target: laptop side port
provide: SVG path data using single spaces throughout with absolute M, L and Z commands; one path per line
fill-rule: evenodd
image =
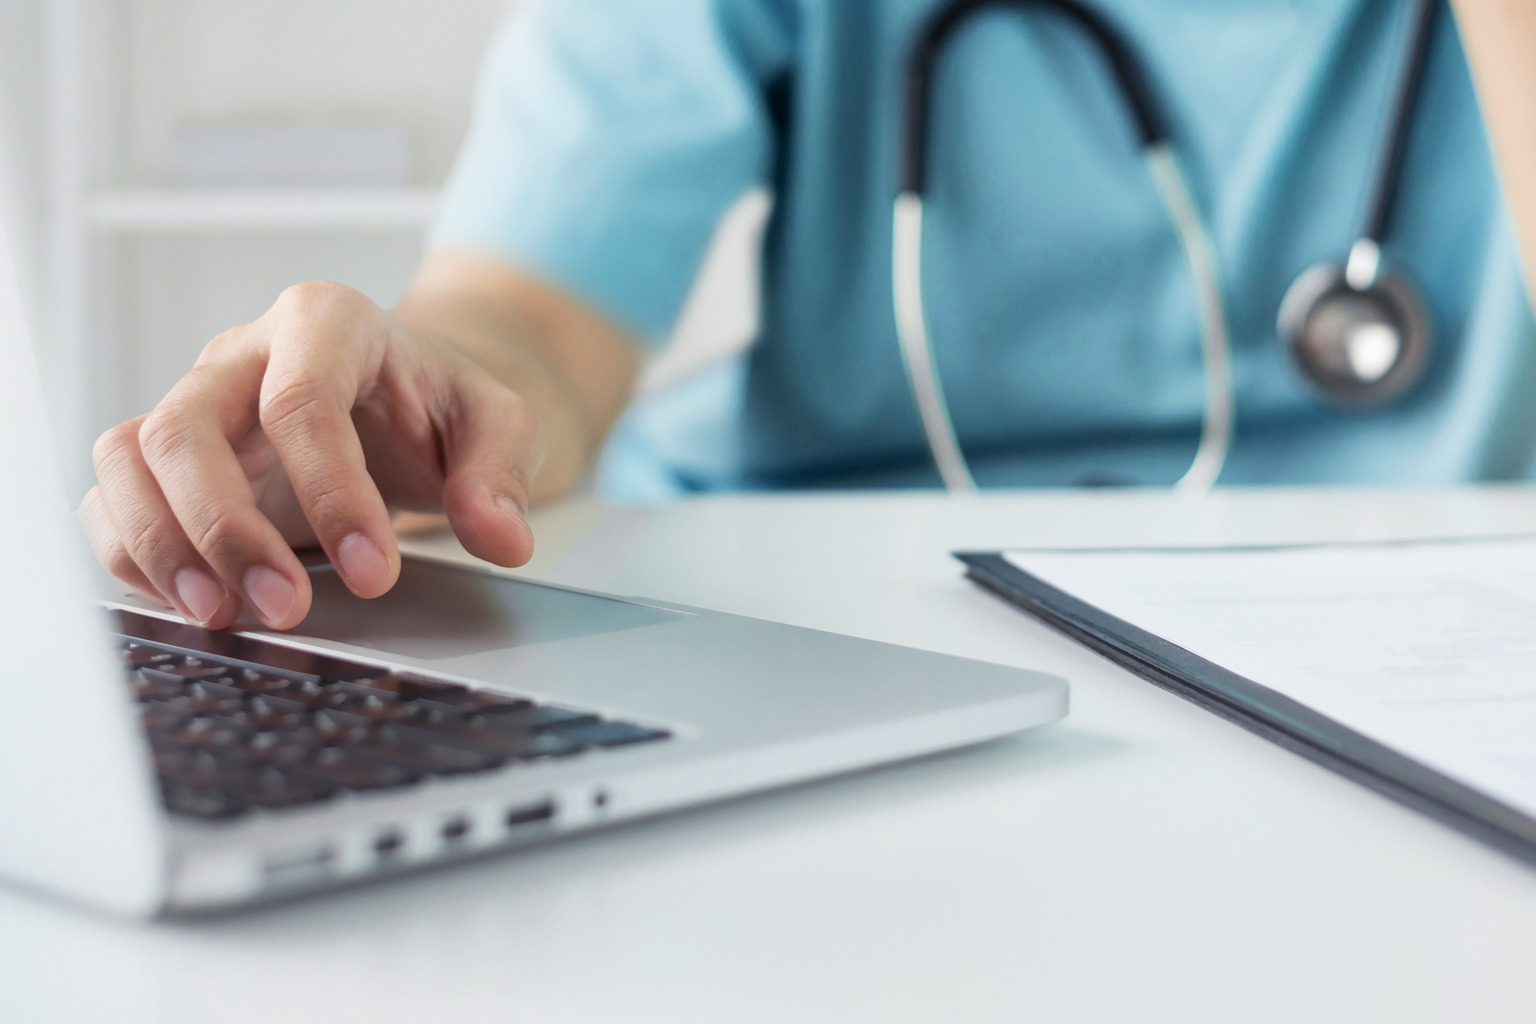
M 513 829 L 541 822 L 547 822 L 553 819 L 555 812 L 555 804 L 553 800 L 547 799 L 536 804 L 519 806 L 511 808 L 507 811 L 504 820 L 508 829 Z
M 381 859 L 392 857 L 400 851 L 404 844 L 406 838 L 398 829 L 390 828 L 378 833 L 373 842 L 373 850 Z
M 263 859 L 262 868 L 264 887 L 268 890 L 281 890 L 306 887 L 328 881 L 334 874 L 337 867 L 337 851 L 333 846 L 327 844 L 305 849 L 291 850 L 269 855 Z
M 456 843 L 464 839 L 469 833 L 471 829 L 471 821 L 463 815 L 455 815 L 444 822 L 441 828 L 441 835 L 446 843 Z

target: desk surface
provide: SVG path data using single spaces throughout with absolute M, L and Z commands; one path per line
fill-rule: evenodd
M 578 502 L 540 512 L 534 573 L 562 582 L 695 604 L 1061 673 L 1073 681 L 1073 712 L 1064 724 L 991 745 L 608 831 L 511 856 L 212 922 L 132 927 L 0 890 L 0 1015 L 15 1021 L 211 1022 L 574 1021 L 1337 1021 L 1536 1020 L 1536 873 L 1132 677 L 968 585 L 946 552 L 957 547 L 1267 541 L 1536 532 L 1536 490 L 1494 489 L 1450 493 L 1273 491 L 1223 494 L 1197 502 L 1154 493 L 1003 494 L 955 500 L 933 495 L 716 498 L 645 511 Z M 416 546 L 452 555 L 453 543 L 439 537 Z

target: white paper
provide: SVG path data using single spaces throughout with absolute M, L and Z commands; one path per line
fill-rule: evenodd
M 1536 539 L 1262 549 L 1090 552 L 1015 551 L 1005 556 L 1018 567 L 1085 602 L 1322 713 L 1358 732 L 1525 811 L 1536 815 Z

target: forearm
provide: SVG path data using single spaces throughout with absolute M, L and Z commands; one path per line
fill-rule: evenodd
M 529 403 L 540 420 L 546 455 L 532 488 L 534 502 L 558 498 L 576 485 L 594 460 L 612 424 L 626 405 L 640 366 L 636 348 L 613 326 L 550 286 L 472 257 L 434 252 L 395 311 L 402 321 L 458 348 Z
M 1536 296 L 1536 4 L 1526 0 L 1452 0 L 1457 20 L 1467 52 L 1484 117 L 1489 129 L 1499 175 L 1512 214 L 1524 262 L 1528 292 Z

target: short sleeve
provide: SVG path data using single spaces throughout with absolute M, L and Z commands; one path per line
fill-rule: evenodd
M 774 134 L 764 100 L 766 85 L 785 68 L 792 51 L 793 21 L 777 4 L 762 0 L 526 0 L 493 40 L 482 74 L 471 129 L 450 177 L 430 243 L 484 252 L 563 287 L 647 342 L 668 336 L 721 216 L 734 201 L 767 178 Z

